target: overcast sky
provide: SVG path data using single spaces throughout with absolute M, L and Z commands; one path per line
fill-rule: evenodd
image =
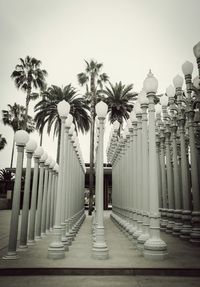
M 0 110 L 7 108 L 7 104 L 19 103 L 25 105 L 25 94 L 16 88 L 10 76 L 20 57 L 24 58 L 29 55 L 42 61 L 42 67 L 48 71 L 48 85 L 53 84 L 63 86 L 70 83 L 79 89 L 76 75 L 84 69 L 84 60 L 94 59 L 104 64 L 102 72 L 106 72 L 110 76 L 110 81 L 114 83 L 121 80 L 125 84 L 134 83 L 134 91 L 141 91 L 143 81 L 150 68 L 159 81 L 159 92 L 164 92 L 167 86 L 172 83 L 172 78 L 178 73 L 182 74 L 181 66 L 186 59 L 194 63 L 194 77 L 197 73 L 196 62 L 193 53 L 193 47 L 200 39 L 199 29 L 200 25 L 199 15 L 200 7 L 200 0 L 72 0 L 0 0 Z M 6 137 L 8 143 L 5 149 L 0 152 L 0 168 L 9 166 L 13 133 L 11 127 L 5 127 L 0 122 L 0 133 Z M 44 139 L 44 147 L 49 154 L 55 157 L 56 153 L 57 140 L 53 140 L 46 135 Z M 85 161 L 89 162 L 89 134 L 80 137 L 81 145 Z M 30 106 L 30 113 L 33 117 L 33 108 L 36 102 Z M 39 136 L 35 132 L 33 136 L 39 142 Z M 107 131 L 105 141 L 107 141 L 108 133 Z

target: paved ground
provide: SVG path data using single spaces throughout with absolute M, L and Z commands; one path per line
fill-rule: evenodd
M 200 283 L 199 278 L 177 277 L 162 277 L 130 276 L 50 276 L 24 277 L 19 276 L 17 277 L 0 277 L 0 286 L 4 287 L 33 287 L 37 286 L 44 287 L 52 287 L 56 286 L 63 287 L 125 287 L 185 287 L 199 287 Z
M 106 239 L 109 250 L 109 259 L 103 261 L 93 259 L 91 255 L 92 244 L 91 237 L 91 217 L 87 217 L 82 226 L 78 234 L 68 252 L 66 252 L 66 258 L 61 260 L 51 260 L 47 258 L 47 248 L 52 239 L 51 233 L 46 238 L 39 242 L 34 246 L 29 247 L 26 251 L 20 253 L 20 259 L 6 261 L 1 258 L 6 254 L 7 250 L 10 216 L 10 211 L 0 211 L 0 268 L 29 268 L 33 267 L 42 268 L 60 268 L 58 267 L 67 268 L 195 268 L 200 268 L 200 247 L 193 246 L 189 242 L 185 242 L 161 232 L 163 239 L 167 242 L 169 254 L 168 258 L 161 262 L 155 262 L 144 259 L 139 252 L 135 249 L 130 241 L 118 229 L 110 219 L 109 212 L 105 212 L 105 227 Z M 59 282 L 59 287 L 66 286 L 137 286 L 144 287 L 159 286 L 163 287 L 171 285 L 171 287 L 176 286 L 185 287 L 196 286 L 200 286 L 200 278 L 189 277 L 185 278 L 181 277 L 125 276 L 37 276 L 13 277 L 2 276 L 0 279 L 0 286 L 53 286 Z

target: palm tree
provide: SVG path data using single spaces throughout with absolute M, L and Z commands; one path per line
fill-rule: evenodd
M 129 117 L 129 113 L 130 113 L 132 109 L 134 104 L 133 103 L 134 100 L 137 95 L 137 93 L 132 92 L 133 85 L 132 84 L 128 85 L 124 85 L 121 81 L 119 82 L 114 85 L 109 82 L 110 87 L 106 87 L 106 89 L 102 92 L 105 96 L 104 101 L 107 103 L 108 107 L 109 120 L 111 124 L 112 123 L 116 120 L 119 122 L 121 127 L 122 127 L 123 123 L 123 121 L 128 119 Z
M 89 131 L 90 118 L 88 114 L 89 107 L 88 106 L 85 99 L 78 96 L 76 89 L 69 84 L 63 88 L 53 85 L 43 92 L 43 99 L 35 105 L 35 110 L 36 114 L 35 117 L 36 127 L 39 131 L 40 135 L 42 133 L 45 126 L 47 125 L 47 133 L 50 134 L 53 125 L 54 123 L 54 129 L 53 136 L 58 135 L 57 158 L 57 162 L 59 162 L 60 139 L 61 123 L 57 110 L 57 105 L 60 101 L 65 100 L 70 104 L 70 112 L 73 117 L 73 123 L 74 121 L 76 131 L 80 130 L 83 133 Z
M 101 93 L 103 89 L 103 84 L 107 82 L 108 81 L 108 77 L 106 73 L 99 74 L 103 65 L 102 63 L 98 63 L 94 60 L 90 60 L 90 62 L 86 61 L 85 60 L 86 66 L 86 68 L 84 74 L 83 72 L 78 74 L 77 76 L 79 84 L 86 87 L 86 94 L 85 96 L 87 100 L 90 105 L 91 118 L 90 133 L 90 163 L 89 184 L 89 215 L 93 214 L 92 213 L 93 199 L 93 193 L 94 171 L 94 135 L 95 111 L 95 107 L 97 100 L 98 96 L 101 96 Z
M 1 133 L 0 136 L 0 150 L 4 149 L 4 148 L 7 143 L 6 138 L 1 136 L 3 135 Z
M 20 58 L 20 64 L 16 65 L 15 69 L 11 75 L 11 78 L 14 79 L 15 84 L 18 89 L 20 88 L 24 91 L 26 92 L 26 108 L 25 119 L 27 120 L 28 114 L 28 110 L 30 101 L 33 100 L 37 99 L 38 95 L 38 94 L 32 92 L 33 88 L 36 89 L 44 89 L 45 85 L 46 85 L 45 78 L 47 75 L 47 71 L 43 69 L 40 69 L 41 63 L 42 65 L 41 61 L 33 57 L 28 56 L 24 59 Z M 27 122 L 26 120 L 25 123 L 24 129 L 26 129 Z
M 13 106 L 9 104 L 8 105 L 9 110 L 2 110 L 2 118 L 4 125 L 8 125 L 9 126 L 13 129 L 14 133 L 14 135 L 17 130 L 24 128 L 26 121 L 26 131 L 29 133 L 33 132 L 35 129 L 35 125 L 33 120 L 31 116 L 27 115 L 26 114 L 26 108 L 23 106 L 16 103 L 15 102 Z M 14 143 L 15 145 L 14 136 L 13 138 L 13 144 L 12 148 L 11 161 L 10 168 L 12 168 L 14 152 Z

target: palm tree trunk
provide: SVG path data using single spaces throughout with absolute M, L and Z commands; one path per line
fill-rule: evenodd
M 60 125 L 58 134 L 58 138 L 57 151 L 57 159 L 56 160 L 59 165 L 60 151 L 60 145 L 61 141 L 60 143 L 61 139 L 61 122 Z
M 14 152 L 15 142 L 14 135 L 13 137 L 13 143 L 12 148 L 11 159 L 10 168 L 12 168 L 13 164 Z M 15 133 L 14 134 L 15 136 Z
M 26 104 L 25 119 L 24 128 L 26 131 L 28 119 L 28 111 L 30 99 L 31 93 L 31 76 L 29 73 L 28 78 L 28 85 L 27 89 Z
M 40 135 L 40 146 L 42 146 L 43 140 L 43 130 Z
M 93 194 L 94 176 L 94 132 L 95 114 L 95 80 L 93 74 L 91 77 L 91 92 L 92 96 L 91 101 L 91 120 L 90 139 L 90 162 L 89 181 L 89 204 L 88 215 L 92 215 L 93 207 Z

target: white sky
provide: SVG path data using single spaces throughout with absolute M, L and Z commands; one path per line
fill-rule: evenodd
M 25 105 L 25 94 L 16 88 L 10 76 L 20 57 L 24 58 L 28 55 L 33 56 L 42 61 L 42 67 L 46 69 L 49 75 L 47 80 L 49 85 L 53 84 L 63 86 L 70 83 L 79 89 L 76 76 L 80 72 L 84 70 L 84 59 L 88 60 L 92 58 L 104 64 L 102 72 L 106 72 L 110 77 L 111 82 L 121 81 L 126 84 L 134 83 L 134 91 L 140 91 L 144 79 L 150 67 L 159 82 L 159 92 L 164 92 L 167 86 L 172 83 L 172 79 L 177 73 L 181 73 L 181 66 L 186 59 L 195 64 L 194 77 L 197 73 L 196 61 L 193 54 L 193 46 L 200 40 L 199 33 L 200 22 L 199 18 L 200 0 L 72 0 L 0 0 L 0 110 L 7 108 L 7 104 L 19 103 Z M 6 138 L 8 143 L 5 149 L 0 152 L 0 168 L 9 167 L 13 133 L 11 128 L 3 125 L 0 117 L 0 131 Z M 57 141 L 44 135 L 44 147 L 49 154 L 56 158 Z M 89 163 L 89 134 L 79 137 L 85 161 Z M 30 106 L 30 113 L 33 117 L 33 108 L 36 102 Z M 38 134 L 34 133 L 34 137 L 39 141 Z M 108 136 L 108 130 L 106 134 L 105 147 Z

